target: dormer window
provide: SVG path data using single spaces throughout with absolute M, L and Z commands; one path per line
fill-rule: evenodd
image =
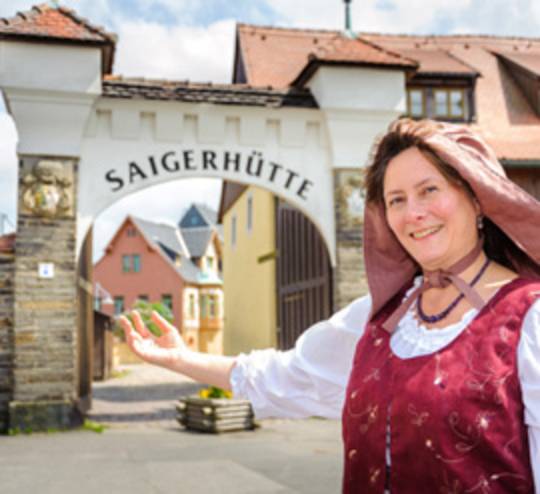
M 456 121 L 471 121 L 473 117 L 469 102 L 472 97 L 473 92 L 473 88 L 469 87 L 447 87 L 439 85 L 433 87 L 407 87 L 407 115 L 412 118 L 418 119 L 423 118 L 430 118 L 439 120 Z
M 465 119 L 465 89 L 437 89 L 434 91 L 435 109 L 435 117 L 441 117 Z
M 420 88 L 412 88 L 407 91 L 407 103 L 408 115 L 415 117 L 421 118 L 426 116 L 425 99 L 425 93 L 424 89 Z

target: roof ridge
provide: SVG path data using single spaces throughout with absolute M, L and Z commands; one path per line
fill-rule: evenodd
M 374 36 L 399 38 L 422 39 L 432 40 L 458 38 L 465 40 L 475 38 L 488 39 L 492 39 L 504 41 L 513 41 L 517 40 L 526 41 L 540 41 L 540 37 L 512 36 L 506 36 L 491 34 L 453 33 L 455 34 L 421 34 L 399 33 L 362 32 L 358 32 L 358 36 Z
M 237 28 L 250 28 L 264 30 L 286 31 L 291 32 L 296 32 L 328 34 L 339 34 L 341 31 L 334 29 L 312 28 L 299 28 L 280 26 L 265 25 L 261 25 L 245 23 L 237 23 Z
M 108 39 L 114 43 L 118 42 L 117 41 L 117 35 L 113 33 L 106 31 L 104 27 L 91 24 L 87 18 L 81 16 L 73 9 L 63 6 L 59 6 L 56 10 L 71 18 L 74 21 L 82 25 L 88 29 L 94 32 L 103 36 Z
M 493 34 L 456 33 L 452 34 L 437 34 L 433 33 L 427 34 L 396 33 L 359 31 L 355 32 L 356 38 L 368 36 L 404 37 L 414 39 L 436 39 L 461 38 L 465 39 L 476 38 L 494 39 L 507 41 L 520 40 L 527 41 L 531 40 L 540 41 L 540 37 L 514 36 L 505 36 Z M 333 29 L 313 28 L 300 28 L 280 26 L 265 25 L 261 25 L 245 23 L 237 23 L 237 28 L 251 28 L 255 30 L 269 30 L 293 33 L 310 33 L 333 34 L 341 34 L 340 30 Z

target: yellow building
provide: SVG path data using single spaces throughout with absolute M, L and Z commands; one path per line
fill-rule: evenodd
M 275 253 L 276 249 L 275 228 L 275 197 L 269 192 L 252 186 L 248 187 L 230 183 L 224 185 L 221 201 L 220 216 L 224 231 L 223 256 L 224 264 L 223 277 L 225 297 L 224 354 L 235 354 L 259 348 L 275 347 L 277 326 Z

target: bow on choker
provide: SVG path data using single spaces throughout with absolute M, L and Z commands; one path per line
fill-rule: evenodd
M 461 259 L 446 270 L 424 271 L 423 276 L 423 283 L 417 288 L 410 295 L 390 316 L 383 324 L 383 328 L 391 334 L 392 334 L 401 319 L 412 305 L 423 292 L 431 288 L 444 288 L 453 283 L 475 308 L 479 310 L 485 305 L 484 301 L 476 291 L 458 275 L 474 263 L 483 249 L 483 239 L 480 238 L 474 249 Z

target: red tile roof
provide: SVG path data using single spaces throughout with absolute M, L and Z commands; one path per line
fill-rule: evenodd
M 372 43 L 360 38 L 351 38 L 338 34 L 320 42 L 314 47 L 313 51 L 308 54 L 308 63 L 300 72 L 298 76 L 291 83 L 296 85 L 307 80 L 319 65 L 346 65 L 367 66 L 389 68 L 396 68 L 402 70 L 412 70 L 418 68 L 418 63 L 399 54 L 384 49 Z
M 79 16 L 72 10 L 65 7 L 54 8 L 45 3 L 33 7 L 29 11 L 17 13 L 13 18 L 0 18 L 0 39 L 15 39 L 32 41 L 33 40 L 39 41 L 46 40 L 58 42 L 97 45 L 102 47 L 104 54 L 103 73 L 111 73 L 116 39 L 116 35 L 106 32 L 103 28 L 94 25 L 85 19 Z
M 418 74 L 443 74 L 461 76 L 474 76 L 479 75 L 477 71 L 470 67 L 447 51 L 437 48 L 430 47 L 424 48 L 399 49 L 399 53 L 413 60 L 419 62 Z
M 468 35 L 437 36 L 393 35 L 360 33 L 360 40 L 372 43 L 384 50 L 419 62 L 419 74 L 432 72 L 468 76 L 480 75 L 476 81 L 475 98 L 477 121 L 472 124 L 495 149 L 500 159 L 516 161 L 521 160 L 540 160 L 540 118 L 531 106 L 508 70 L 499 63 L 493 51 L 517 53 L 519 61 L 530 69 L 539 69 L 535 58 L 540 51 L 540 39 Z M 309 62 L 309 55 L 339 35 L 339 31 L 307 30 L 263 27 L 239 24 L 237 30 L 239 52 L 237 56 L 244 64 L 247 83 L 280 87 L 287 87 Z
M 106 32 L 103 28 L 92 25 L 86 20 L 78 16 L 73 10 L 63 7 L 55 8 L 45 4 L 32 7 L 31 11 L 18 13 L 14 17 L 0 19 L 0 36 L 5 37 L 13 36 L 44 37 L 65 40 L 99 42 L 116 42 L 116 36 Z
M 398 67 L 404 69 L 416 67 L 416 63 L 398 54 L 390 52 L 365 40 L 347 38 L 337 31 L 311 30 L 299 30 L 283 28 L 256 26 L 238 23 L 237 30 L 238 41 L 249 84 L 257 86 L 268 85 L 281 88 L 288 87 L 295 79 L 299 79 L 309 63 L 330 63 Z

